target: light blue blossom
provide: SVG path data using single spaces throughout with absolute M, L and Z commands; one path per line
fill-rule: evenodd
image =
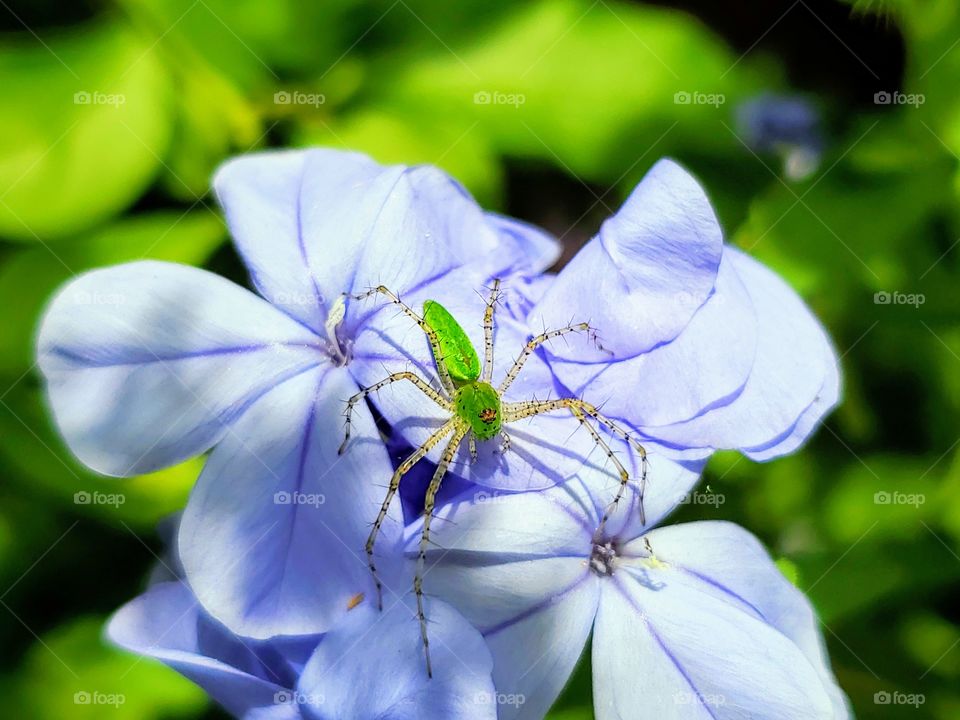
M 37 349 L 52 408 L 70 448 L 92 468 L 114 476 L 147 472 L 211 451 L 183 517 L 178 541 L 187 583 L 205 612 L 236 635 L 261 641 L 329 632 L 317 652 L 366 617 L 374 590 L 362 550 L 395 463 L 366 406 L 357 407 L 350 451 L 338 458 L 344 402 L 360 388 L 411 366 L 430 377 L 433 360 L 423 333 L 391 305 L 343 298 L 382 283 L 415 307 L 433 298 L 451 310 L 481 348 L 482 287 L 499 276 L 507 289 L 495 330 L 494 378 L 502 375 L 534 333 L 582 318 L 599 330 L 599 346 L 577 338 L 533 354 L 504 400 L 585 395 L 638 436 L 651 457 L 645 528 L 641 527 L 635 489 L 600 535 L 597 514 L 611 500 L 618 479 L 591 437 L 567 416 L 538 416 L 512 428 L 510 452 L 482 442 L 476 463 L 464 447 L 450 467 L 470 501 L 443 509 L 434 562 L 425 584 L 484 631 L 493 651 L 497 697 L 512 698 L 499 717 L 540 717 L 554 701 L 593 627 L 597 714 L 602 718 L 625 716 L 642 702 L 665 717 L 843 717 L 844 703 L 828 671 L 809 606 L 744 532 L 722 524 L 651 530 L 695 484 L 706 458 L 717 448 L 735 448 L 761 461 L 795 450 L 840 395 L 836 355 L 817 320 L 781 278 L 727 244 L 704 191 L 673 161 L 660 161 L 589 244 L 556 277 L 541 274 L 556 256 L 556 241 L 522 223 L 483 212 L 459 186 L 434 168 L 382 167 L 359 155 L 318 150 L 250 156 L 227 163 L 214 182 L 234 238 L 260 297 L 203 270 L 155 262 L 134 263 L 82 274 L 59 292 L 44 318 Z M 420 394 L 399 384 L 370 399 L 396 442 L 417 446 L 438 426 L 436 408 Z M 396 503 L 380 536 L 378 568 L 386 588 L 384 622 L 393 622 L 404 606 L 412 574 L 404 550 L 418 523 L 405 528 Z M 148 618 L 139 615 L 121 643 L 152 653 Z M 320 659 L 297 680 L 326 688 Z M 636 455 L 613 440 L 635 478 L 640 477 Z M 182 585 L 154 602 L 184 605 Z M 122 300 L 108 307 L 76 300 L 105 295 Z M 206 649 L 186 643 L 181 651 L 206 658 Z M 501 497 L 498 491 L 546 490 Z M 313 707 L 307 717 L 329 717 Z
M 348 603 L 358 592 L 373 593 L 370 575 L 360 556 L 392 464 L 368 410 L 358 407 L 352 452 L 338 460 L 345 399 L 358 390 L 356 376 L 382 367 L 382 357 L 364 350 L 381 330 L 370 322 L 373 309 L 341 298 L 381 281 L 402 292 L 424 292 L 441 298 L 451 273 L 461 294 L 481 285 L 492 275 L 536 274 L 556 257 L 555 243 L 526 225 L 483 212 L 458 184 L 434 168 L 383 167 L 361 155 L 326 150 L 250 155 L 225 164 L 214 181 L 236 244 L 247 264 L 261 297 L 204 270 L 166 263 L 137 262 L 80 274 L 58 292 L 44 316 L 38 339 L 38 360 L 58 427 L 79 459 L 101 473 L 121 476 L 149 472 L 213 449 L 183 515 L 179 549 L 190 585 L 205 609 L 236 632 L 252 637 L 323 632 L 347 612 Z M 392 509 L 380 540 L 385 580 L 401 528 L 399 507 Z M 89 303 L 88 298 L 116 297 L 112 304 Z
M 162 661 L 198 684 L 235 717 L 251 720 L 339 720 L 381 717 L 433 720 L 496 720 L 496 707 L 490 655 L 481 636 L 458 613 L 440 601 L 430 601 L 435 653 L 440 663 L 432 681 L 423 674 L 419 626 L 410 608 L 400 602 L 381 614 L 366 604 L 357 606 L 326 635 L 253 640 L 236 636 L 205 613 L 184 582 L 172 581 L 153 585 L 145 594 L 128 603 L 111 618 L 107 631 L 110 640 L 136 653 Z
M 757 540 L 738 526 L 723 522 L 698 522 L 656 528 L 663 516 L 648 513 L 649 527 L 640 527 L 633 495 L 598 537 L 595 530 L 608 500 L 608 481 L 600 474 L 589 470 L 557 487 L 543 492 L 501 496 L 496 503 L 469 501 L 447 505 L 434 524 L 437 548 L 431 552 L 428 563 L 432 592 L 457 607 L 483 633 L 494 656 L 494 680 L 501 697 L 524 697 L 524 702 L 501 706 L 499 720 L 540 720 L 567 681 L 592 632 L 591 649 L 595 713 L 598 720 L 644 717 L 685 720 L 690 718 L 796 720 L 840 720 L 850 717 L 847 701 L 831 672 L 816 618 L 807 599 L 784 578 Z M 410 527 L 410 553 L 416 545 L 417 527 Z
M 573 393 L 587 392 L 604 403 L 605 413 L 631 425 L 642 435 L 677 450 L 683 457 L 704 457 L 716 449 L 737 449 L 754 459 L 765 460 L 796 450 L 839 398 L 839 371 L 837 357 L 823 328 L 793 290 L 773 272 L 734 247 L 723 243 L 722 231 L 704 191 L 688 173 L 671 161 L 660 161 L 640 183 L 617 214 L 604 223 L 599 233 L 560 273 L 528 316 L 531 322 L 552 325 L 571 312 L 590 317 L 602 333 L 603 349 L 575 344 L 550 348 L 550 370 Z
M 536 354 L 504 398 L 512 402 L 536 396 L 582 396 L 603 407 L 603 413 L 631 429 L 669 467 L 658 470 L 656 457 L 651 458 L 650 493 L 664 492 L 671 501 L 686 490 L 657 477 L 672 478 L 669 462 L 682 459 L 694 471 L 716 449 L 736 449 L 759 461 L 791 453 L 807 438 L 839 398 L 840 378 L 837 357 L 823 328 L 795 292 L 773 272 L 723 240 L 723 234 L 706 194 L 693 177 L 673 161 L 663 160 L 655 165 L 619 210 L 561 272 L 524 285 L 497 318 L 494 378 L 506 371 L 524 341 L 541 328 L 563 327 L 572 320 L 588 320 L 599 334 L 600 346 L 584 336 L 569 336 Z M 570 438 L 570 418 L 540 416 L 530 420 L 526 433 L 511 431 L 522 440 L 506 463 L 490 443 L 475 464 L 464 449 L 451 469 L 481 486 L 502 490 L 544 488 L 568 478 L 593 451 L 589 436 Z M 367 337 L 378 344 L 366 350 L 383 358 L 383 367 L 363 366 L 357 378 L 366 385 L 412 364 L 429 374 L 429 349 L 425 342 L 410 343 L 410 320 L 394 313 L 380 320 L 382 334 Z M 391 425 L 413 446 L 419 446 L 442 419 L 433 406 L 418 399 L 416 390 L 399 387 L 372 399 Z M 462 320 L 475 346 L 482 347 L 482 328 L 468 319 L 482 317 L 483 299 L 476 293 L 449 290 L 443 301 Z M 625 457 L 631 456 L 625 445 L 618 444 Z M 427 456 L 436 462 L 439 450 Z

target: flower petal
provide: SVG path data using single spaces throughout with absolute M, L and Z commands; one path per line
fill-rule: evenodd
M 502 243 L 495 228 L 463 187 L 434 167 L 381 166 L 364 155 L 327 149 L 250 154 L 228 162 L 217 172 L 215 186 L 237 244 L 262 295 L 313 328 L 322 329 L 330 303 L 343 293 L 357 293 L 381 283 L 398 293 L 421 286 L 462 265 L 497 257 L 496 268 L 509 268 L 517 259 L 544 253 L 542 241 L 535 252 L 522 242 Z M 348 316 L 344 327 L 348 337 L 356 319 Z
M 392 469 L 367 408 L 357 407 L 351 451 L 338 458 L 337 449 L 341 441 L 343 402 L 357 389 L 348 373 L 341 368 L 305 374 L 280 385 L 253 405 L 212 453 L 190 499 L 181 524 L 180 551 L 187 578 L 206 610 L 235 632 L 252 638 L 325 632 L 343 615 L 359 593 L 372 598 L 374 590 L 363 549 Z M 378 567 L 383 581 L 391 587 L 390 548 L 396 545 L 401 527 L 399 502 L 392 507 L 378 540 Z M 407 577 L 402 578 L 402 591 L 407 592 Z
M 558 260 L 562 249 L 560 243 L 551 235 L 537 226 L 506 216 L 488 211 L 485 216 L 488 223 L 498 232 L 505 247 L 501 252 L 506 252 L 508 257 L 516 257 L 515 264 L 508 269 L 530 275 L 539 274 L 546 270 Z
M 818 620 L 808 599 L 780 573 L 757 538 L 738 525 L 721 521 L 704 521 L 659 528 L 648 535 L 657 557 L 678 571 L 701 583 L 701 590 L 727 602 L 731 601 L 767 623 L 795 643 L 821 679 L 832 701 L 835 714 L 828 717 L 843 718 L 848 716 L 847 700 L 837 684 L 827 656 Z M 625 553 L 641 553 L 643 540 L 636 540 L 624 548 Z
M 497 720 L 496 696 L 491 675 L 492 659 L 481 635 L 458 613 L 445 603 L 427 598 L 426 611 L 430 620 L 429 630 L 433 678 L 427 676 L 419 623 L 415 612 L 399 600 L 382 613 L 367 607 L 353 612 L 325 636 L 304 669 L 299 686 L 300 695 L 307 704 L 304 709 L 307 717 L 317 720 L 332 718 L 391 718 L 397 720 Z
M 284 702 L 278 702 L 279 703 L 269 707 L 260 707 L 252 709 L 242 716 L 242 720 L 302 720 L 303 716 L 298 706 Z M 285 695 L 281 694 L 277 697 L 282 701 Z
M 199 604 L 184 583 L 171 582 L 154 585 L 146 593 L 126 604 L 111 617 L 106 634 L 115 643 L 129 650 L 164 662 L 200 686 L 232 714 L 239 717 L 258 708 L 266 710 L 274 707 L 276 697 L 285 694 L 287 686 L 278 678 L 270 680 L 244 670 L 231 663 L 235 656 L 245 653 L 252 655 L 254 643 L 245 644 L 220 626 L 211 625 L 207 635 L 217 634 L 216 642 L 222 646 L 233 645 L 233 657 L 217 657 L 209 653 L 199 632 L 204 616 Z M 299 714 L 269 715 L 277 720 L 285 717 L 296 718 Z
M 598 598 L 596 579 L 587 567 L 593 530 L 585 521 L 574 494 L 567 494 L 565 486 L 544 492 L 503 496 L 472 504 L 462 503 L 444 508 L 432 525 L 432 549 L 428 553 L 425 591 L 452 604 L 483 632 L 494 658 L 494 680 L 500 699 L 500 719 L 542 718 L 561 691 L 582 652 L 592 624 Z M 409 527 L 409 550 L 413 552 L 419 537 L 419 525 Z
M 495 659 L 494 679 L 501 701 L 499 720 L 540 720 L 554 703 L 566 684 L 583 652 L 594 621 L 598 600 L 599 590 L 596 578 L 585 576 L 582 582 L 526 615 L 485 630 L 484 635 Z
M 531 315 L 531 326 L 562 327 L 574 311 L 602 330 L 605 348 L 618 360 L 633 356 L 676 338 L 713 291 L 723 248 L 722 231 L 708 199 L 695 179 L 672 160 L 662 159 L 649 171 L 616 215 L 604 222 L 599 234 L 566 266 Z M 611 358 L 595 348 L 587 359 L 600 362 Z M 571 359 L 571 353 L 557 348 L 556 356 Z
M 847 717 L 837 712 L 835 684 L 815 640 L 815 620 L 805 599 L 786 580 L 752 536 L 728 523 L 694 523 L 655 530 L 622 548 L 622 555 L 634 558 L 621 564 L 603 588 L 594 634 L 593 653 L 595 711 L 599 720 L 623 717 L 631 707 L 652 706 L 662 718 L 769 718 L 778 720 Z M 647 540 L 656 557 L 645 558 Z
M 729 402 L 741 392 L 753 366 L 758 337 L 757 318 L 752 299 L 733 266 L 734 260 L 726 254 L 719 267 L 715 292 L 697 311 L 678 337 L 643 354 L 623 360 L 605 363 L 588 363 L 551 360 L 550 365 L 560 380 L 576 394 L 601 405 L 606 414 L 621 419 L 635 427 L 664 425 L 693 418 L 712 407 Z M 587 348 L 583 346 L 581 354 L 587 356 Z
M 756 461 L 765 461 L 791 453 L 802 445 L 824 418 L 837 404 L 841 391 L 840 367 L 836 359 L 836 354 L 828 338 L 825 347 L 827 374 L 823 386 L 810 405 L 803 413 L 790 431 L 771 443 L 760 447 L 746 448 L 742 450 L 746 456 Z
M 840 383 L 832 378 L 837 372 L 837 359 L 823 328 L 795 292 L 776 274 L 744 253 L 731 247 L 727 249 L 737 271 L 751 295 L 757 312 L 759 337 L 754 365 L 743 391 L 730 403 L 710 410 L 688 421 L 661 427 L 644 427 L 643 431 L 665 442 L 687 447 L 728 448 L 764 448 L 783 439 L 795 429 L 798 435 L 791 444 L 795 447 L 813 428 L 816 421 L 836 403 Z M 814 403 L 813 413 L 799 426 L 798 421 Z
M 223 209 L 234 241 L 249 270 L 251 279 L 262 296 L 294 317 L 318 330 L 322 328 L 326 315 L 326 302 L 333 296 L 326 296 L 309 269 L 307 237 L 303 231 L 302 213 L 310 152 L 296 150 L 250 154 L 231 159 L 219 167 L 213 179 L 214 190 Z M 376 164 L 361 154 L 330 151 L 312 151 L 323 155 L 327 171 L 323 177 L 332 193 L 340 184 L 345 188 L 351 183 L 363 183 L 378 172 Z
M 215 444 L 229 425 L 257 397 L 278 382 L 323 362 L 316 336 L 251 293 L 218 276 L 199 269 L 162 262 L 144 261 L 98 270 L 78 276 L 57 293 L 43 319 L 38 342 L 38 363 L 47 381 L 47 392 L 56 420 L 71 449 L 87 466 L 110 475 L 129 475 L 150 472 L 199 454 Z

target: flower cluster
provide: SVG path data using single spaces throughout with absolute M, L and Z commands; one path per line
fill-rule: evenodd
M 166 662 L 198 683 L 229 711 L 242 718 L 542 718 L 565 684 L 591 633 L 596 717 L 844 718 L 849 710 L 831 673 L 810 603 L 783 577 L 752 535 L 723 522 L 662 526 L 715 450 L 730 447 L 762 461 L 797 449 L 839 397 L 837 360 L 824 331 L 791 289 L 771 271 L 727 244 L 705 193 L 687 172 L 668 159 L 655 165 L 618 212 L 559 274 L 545 272 L 558 256 L 557 242 L 535 227 L 481 210 L 465 190 L 434 167 L 383 167 L 358 154 L 316 149 L 244 156 L 227 163 L 214 178 L 217 194 L 256 294 L 199 268 L 142 261 L 94 271 L 74 278 L 52 301 L 39 333 L 38 356 L 53 413 L 70 448 L 91 468 L 116 477 L 149 472 L 210 451 L 180 523 L 176 551 L 182 570 L 118 611 L 108 629 L 115 643 Z M 484 348 L 484 292 L 496 277 L 503 288 L 493 335 L 493 375 L 507 373 L 517 354 L 541 330 L 587 320 L 595 331 L 537 348 L 503 398 L 507 401 L 586 396 L 646 449 L 650 480 L 642 499 L 635 481 L 611 509 L 620 480 L 600 445 L 569 416 L 542 414 L 517 423 L 506 451 L 494 440 L 454 455 L 437 506 L 424 572 L 434 676 L 428 678 L 411 585 L 420 537 L 423 488 L 441 459 L 438 444 L 400 487 L 401 501 L 388 506 L 375 553 L 384 609 L 365 557 L 366 538 L 403 451 L 422 446 L 445 418 L 428 396 L 401 382 L 384 389 L 354 408 L 349 451 L 339 455 L 346 400 L 391 373 L 414 370 L 428 380 L 436 376 L 430 344 L 410 318 L 391 304 L 355 299 L 373 286 L 387 286 L 413 308 L 437 300 L 459 320 L 475 348 Z M 607 441 L 636 480 L 642 471 L 627 439 L 611 433 Z M 121 304 L 77 306 L 73 298 L 90 292 L 119 295 Z

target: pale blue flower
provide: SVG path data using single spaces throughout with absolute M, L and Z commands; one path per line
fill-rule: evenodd
M 649 527 L 640 527 L 634 501 L 624 504 L 598 537 L 596 527 L 609 499 L 609 483 L 603 475 L 589 470 L 557 487 L 543 492 L 502 496 L 495 502 L 469 501 L 449 504 L 434 523 L 436 546 L 427 561 L 432 592 L 458 608 L 484 635 L 494 656 L 494 680 L 501 697 L 524 699 L 501 707 L 499 720 L 540 720 L 558 696 L 591 636 L 594 711 L 598 720 L 650 717 L 666 720 L 761 718 L 767 720 L 841 720 L 850 717 L 848 704 L 831 671 L 816 617 L 804 595 L 786 580 L 755 538 L 736 525 L 715 521 L 655 527 L 663 517 L 648 512 Z M 412 553 L 418 528 L 410 527 Z
M 109 621 L 107 633 L 110 640 L 136 653 L 162 661 L 201 686 L 233 716 L 247 720 L 340 720 L 390 717 L 399 720 L 496 720 L 496 707 L 490 655 L 481 636 L 456 611 L 438 600 L 430 603 L 437 670 L 431 681 L 423 671 L 419 626 L 410 608 L 401 602 L 380 614 L 367 602 L 356 607 L 324 636 L 291 637 L 257 640 L 236 636 L 205 613 L 184 582 L 161 582 L 119 610 Z
M 373 305 L 343 301 L 343 293 L 357 293 L 380 281 L 405 294 L 450 292 L 453 274 L 457 293 L 472 293 L 492 275 L 537 274 L 557 256 L 554 242 L 529 226 L 483 212 L 460 186 L 434 167 L 380 166 L 363 155 L 326 150 L 255 154 L 228 162 L 214 179 L 235 243 L 247 264 L 260 297 L 208 271 L 149 260 L 100 269 L 76 277 L 57 293 L 43 319 L 38 341 L 38 359 L 57 424 L 78 459 L 104 474 L 123 476 L 155 471 L 212 449 L 183 516 L 179 549 L 190 585 L 207 611 L 238 633 L 252 637 L 323 632 L 345 614 L 352 596 L 374 591 L 362 550 L 393 467 L 368 409 L 358 407 L 352 451 L 338 459 L 345 400 L 359 389 L 356 377 L 383 369 L 383 357 L 366 349 L 381 340 Z M 402 527 L 399 506 L 393 506 L 379 540 L 386 582 Z M 396 592 L 406 593 L 410 582 L 404 577 Z

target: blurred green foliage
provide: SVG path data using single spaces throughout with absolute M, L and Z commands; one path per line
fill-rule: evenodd
M 677 10 L 617 0 L 542 0 L 528 3 L 393 1 L 118 0 L 112 4 L 43 2 L 30 7 L 0 7 L 0 303 L 0 620 L 0 688 L 11 717 L 215 717 L 198 690 L 166 669 L 107 648 L 98 640 L 104 616 L 140 589 L 161 548 L 155 523 L 182 506 L 202 461 L 128 481 L 94 477 L 68 456 L 50 423 L 32 361 L 33 332 L 45 301 L 62 280 L 92 267 L 150 257 L 204 266 L 245 282 L 208 187 L 213 168 L 231 154 L 272 146 L 323 144 L 366 151 L 383 161 L 436 163 L 458 177 L 483 203 L 548 226 L 574 251 L 659 156 L 672 154 L 702 177 L 731 240 L 777 269 L 803 294 L 833 335 L 845 369 L 845 401 L 809 446 L 791 457 L 761 466 L 723 452 L 711 462 L 705 481 L 722 502 L 682 508 L 675 519 L 722 518 L 741 523 L 764 540 L 784 571 L 817 605 L 836 672 L 860 717 L 957 718 L 960 714 L 960 424 L 960 172 L 960 8 L 950 0 L 853 1 L 845 8 L 859 41 L 822 22 L 802 67 L 788 63 L 763 31 L 808 20 L 833 3 L 787 4 L 745 41 Z M 800 181 L 786 179 L 778 159 L 747 150 L 734 119 L 737 104 L 759 93 L 800 88 L 823 109 L 826 144 L 819 171 Z M 587 657 L 551 716 L 552 720 L 592 718 Z M 891 36 L 903 73 L 874 72 L 862 49 L 874 41 L 887 53 Z M 921 707 L 875 704 L 875 692 L 923 693 Z M 829 73 L 874 79 L 862 94 L 820 80 Z M 923 305 L 876 304 L 875 292 L 922 293 Z M 880 90 L 921 95 L 922 103 L 877 105 L 871 95 Z M 74 697 L 83 692 L 123 696 L 122 704 L 91 706 Z M 720 104 L 677 103 L 676 92 L 722 95 Z M 123 494 L 122 504 L 83 503 L 83 493 Z M 709 16 L 710 3 L 685 3 Z

